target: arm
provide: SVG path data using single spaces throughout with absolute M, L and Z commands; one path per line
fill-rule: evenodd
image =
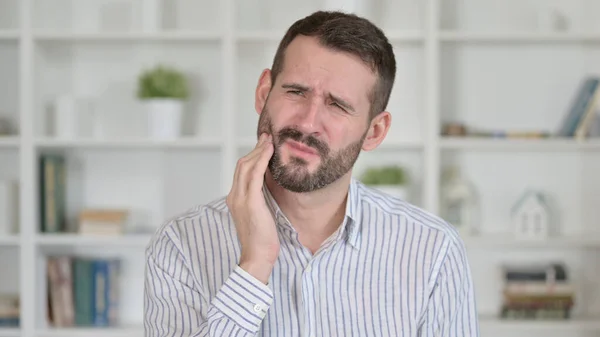
M 476 337 L 480 336 L 474 289 L 471 273 L 464 246 L 460 243 L 450 241 L 445 244 L 446 249 L 443 253 L 437 276 L 433 284 L 433 290 L 428 302 L 421 337 Z
M 265 315 L 273 300 L 272 292 L 268 287 L 251 276 L 238 266 L 234 269 L 217 294 L 212 300 L 190 270 L 176 238 L 171 239 L 166 231 L 147 249 L 144 288 L 144 328 L 146 337 L 181 336 L 207 337 L 212 336 L 236 336 L 245 337 L 256 336 Z

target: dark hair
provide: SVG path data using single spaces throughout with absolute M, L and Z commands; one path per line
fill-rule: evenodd
M 276 52 L 271 70 L 271 80 L 274 84 L 278 74 L 282 71 L 285 51 L 294 38 L 299 35 L 317 37 L 321 44 L 334 50 L 350 53 L 359 57 L 365 62 L 378 77 L 377 81 L 369 95 L 371 106 L 369 114 L 370 120 L 386 108 L 395 79 L 396 67 L 395 58 L 392 47 L 382 30 L 366 19 L 353 14 L 335 11 L 318 11 L 297 21 L 291 25 L 282 39 Z

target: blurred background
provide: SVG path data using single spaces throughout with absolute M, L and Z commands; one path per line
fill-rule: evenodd
M 254 89 L 261 71 L 270 66 L 279 40 L 292 22 L 319 9 L 345 9 L 368 17 L 385 31 L 393 44 L 398 66 L 397 79 L 389 106 L 394 122 L 385 142 L 376 151 L 361 154 L 354 171 L 355 177 L 444 217 L 458 227 L 467 247 L 475 284 L 483 336 L 600 336 L 600 120 L 597 110 L 600 67 L 600 2 L 595 0 L 346 0 L 0 0 L 0 336 L 142 336 L 144 248 L 153 232 L 168 217 L 227 194 L 237 159 L 254 147 L 257 116 L 254 109 Z M 104 296 L 106 306 L 95 306 L 94 294 Z M 106 281 L 104 289 L 94 278 Z

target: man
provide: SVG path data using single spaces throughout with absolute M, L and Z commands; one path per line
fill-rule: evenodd
M 464 247 L 456 231 L 441 219 L 403 201 L 372 190 L 352 178 L 352 168 L 361 150 L 373 150 L 382 142 L 391 124 L 391 114 L 385 110 L 394 81 L 396 66 L 392 48 L 380 30 L 362 18 L 337 12 L 317 12 L 292 24 L 284 37 L 275 56 L 272 70 L 262 71 L 256 90 L 256 111 L 260 115 L 255 149 L 238 161 L 230 193 L 226 197 L 198 207 L 164 224 L 148 247 L 145 286 L 145 336 L 437 336 L 470 337 L 479 335 L 473 285 Z

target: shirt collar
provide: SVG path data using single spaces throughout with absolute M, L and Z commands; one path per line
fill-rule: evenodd
M 348 196 L 346 202 L 346 208 L 344 220 L 342 224 L 343 228 L 342 229 L 345 241 L 358 250 L 360 247 L 361 221 L 362 212 L 361 205 L 361 193 L 358 181 L 353 177 L 349 185 Z M 275 220 L 277 225 L 295 232 L 295 230 L 290 223 L 290 222 L 282 211 L 265 183 L 263 185 L 263 192 L 267 204 Z

